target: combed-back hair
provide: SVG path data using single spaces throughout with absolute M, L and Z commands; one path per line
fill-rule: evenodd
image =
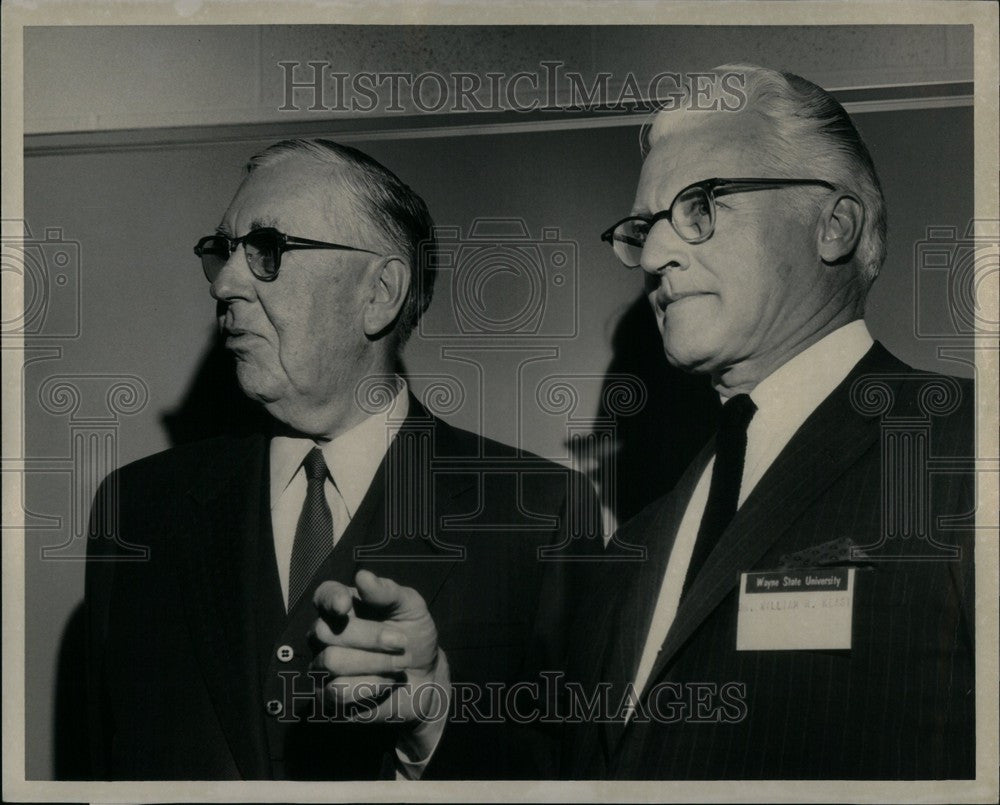
M 436 274 L 435 259 L 437 246 L 433 222 L 424 200 L 381 163 L 357 149 L 324 139 L 291 139 L 275 143 L 250 159 L 246 167 L 248 174 L 261 167 L 272 166 L 292 157 L 312 159 L 326 168 L 348 168 L 337 172 L 336 181 L 346 183 L 357 202 L 357 209 L 383 237 L 388 245 L 408 260 L 410 269 L 410 288 L 395 329 L 399 347 L 404 344 L 431 302 Z
M 863 227 L 856 250 L 859 278 L 864 288 L 868 288 L 878 275 L 886 255 L 887 217 L 883 192 L 869 151 L 845 109 L 830 93 L 800 76 L 750 64 L 726 64 L 711 70 L 721 82 L 725 75 L 728 87 L 741 82 L 746 102 L 737 112 L 720 111 L 712 114 L 758 114 L 769 122 L 772 141 L 762 145 L 764 168 L 780 178 L 813 178 L 825 180 L 858 196 L 864 211 Z M 694 123 L 704 112 L 692 107 L 691 98 L 686 96 L 675 110 L 657 112 L 643 129 L 640 137 L 643 156 L 682 121 Z

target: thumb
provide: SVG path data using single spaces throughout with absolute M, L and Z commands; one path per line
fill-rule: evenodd
M 402 588 L 391 579 L 379 577 L 367 570 L 359 570 L 355 577 L 355 583 L 359 596 L 365 603 L 375 607 L 395 609 L 400 605 L 402 598 Z

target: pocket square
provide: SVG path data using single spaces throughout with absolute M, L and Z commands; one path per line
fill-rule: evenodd
M 805 568 L 856 563 L 865 563 L 870 557 L 849 538 L 844 537 L 833 540 L 795 552 L 782 555 L 779 561 L 779 569 Z

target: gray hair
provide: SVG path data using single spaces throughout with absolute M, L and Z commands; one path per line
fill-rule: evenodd
M 395 328 L 398 348 L 404 344 L 431 302 L 436 274 L 435 258 L 437 246 L 432 218 L 423 199 L 378 161 L 356 149 L 326 139 L 292 139 L 275 143 L 250 159 L 246 167 L 248 175 L 259 167 L 272 166 L 293 156 L 309 157 L 326 167 L 348 167 L 341 178 L 351 191 L 358 204 L 357 211 L 396 249 L 408 260 L 410 269 L 410 288 Z
M 720 81 L 723 76 L 742 77 L 746 102 L 740 111 L 759 114 L 770 123 L 772 142 L 765 151 L 766 168 L 791 178 L 812 178 L 823 179 L 855 194 L 860 201 L 864 212 L 863 228 L 856 250 L 859 278 L 865 291 L 874 282 L 885 259 L 886 249 L 887 217 L 883 193 L 870 153 L 843 106 L 824 89 L 797 75 L 748 64 L 731 64 L 713 68 Z M 658 112 L 641 134 L 643 155 L 679 121 L 678 116 L 690 117 L 704 112 L 685 112 L 691 105 L 686 97 L 677 110 Z M 809 176 L 797 176 L 808 165 Z

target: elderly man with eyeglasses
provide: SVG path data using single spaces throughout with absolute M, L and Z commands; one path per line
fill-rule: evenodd
M 272 430 L 243 439 L 227 438 L 176 448 L 123 468 L 103 485 L 94 508 L 87 579 L 89 747 L 98 779 L 342 779 L 536 776 L 529 738 L 511 738 L 495 720 L 476 718 L 493 688 L 531 680 L 532 673 L 559 663 L 566 595 L 559 561 L 540 561 L 547 546 L 553 559 L 578 536 L 602 546 L 599 534 L 582 534 L 580 524 L 600 524 L 599 506 L 587 480 L 559 465 L 449 426 L 424 408 L 398 373 L 400 350 L 432 299 L 435 237 L 425 202 L 376 160 L 352 148 L 317 140 L 280 142 L 256 156 L 217 230 L 196 244 L 241 388 L 272 416 Z M 117 550 L 123 543 L 148 547 L 148 561 L 128 562 Z
M 645 547 L 646 562 L 603 562 L 587 587 L 593 591 L 571 632 L 570 703 L 561 774 L 571 778 L 745 779 L 964 778 L 975 776 L 973 565 L 973 391 L 971 383 L 910 368 L 873 340 L 863 320 L 866 297 L 886 254 L 886 204 L 871 156 L 845 110 L 831 95 L 801 77 L 743 64 L 716 69 L 715 74 L 741 80 L 747 102 L 740 110 L 707 112 L 685 107 L 657 114 L 645 134 L 645 158 L 631 213 L 601 235 L 628 269 L 641 268 L 667 360 L 687 371 L 708 374 L 723 403 L 717 432 L 672 491 L 620 528 L 616 543 Z M 947 471 L 929 473 L 930 456 L 950 462 Z

